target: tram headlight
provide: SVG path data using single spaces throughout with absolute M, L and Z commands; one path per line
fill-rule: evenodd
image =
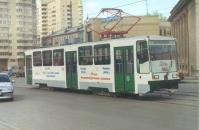
M 173 79 L 174 78 L 177 78 L 177 74 L 172 74 Z
M 152 79 L 159 79 L 159 75 L 152 75 Z

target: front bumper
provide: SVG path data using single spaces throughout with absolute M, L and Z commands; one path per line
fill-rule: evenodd
M 177 89 L 161 89 L 153 92 L 149 92 L 144 94 L 138 94 L 141 96 L 158 96 L 167 97 L 172 96 L 176 91 L 177 93 Z
M 179 79 L 175 79 L 177 80 L 171 80 L 157 81 L 149 81 L 148 83 L 150 86 L 150 92 L 152 92 L 164 90 L 178 89 L 178 87 Z
M 174 94 L 178 89 L 178 84 L 179 80 L 165 80 L 163 81 L 150 81 L 149 80 L 148 85 L 140 85 L 139 88 L 140 86 L 139 91 L 139 95 L 144 96 L 152 95 L 153 96 L 170 96 Z
M 12 92 L 1 92 L 0 97 L 0 99 L 4 99 L 13 98 L 14 97 L 14 93 Z

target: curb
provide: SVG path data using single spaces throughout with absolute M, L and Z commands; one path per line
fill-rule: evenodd
M 182 80 L 178 83 L 199 83 L 199 80 Z
M 0 129 L 3 130 L 20 130 L 20 129 L 10 124 L 0 121 Z
M 191 78 L 189 75 L 188 77 L 184 77 L 183 81 L 184 80 L 199 80 L 199 77 L 195 76 L 197 77 L 193 76 L 195 77 L 191 76 Z

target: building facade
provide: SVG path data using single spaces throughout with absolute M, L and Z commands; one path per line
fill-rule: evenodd
M 0 57 L 0 67 L 3 67 L 7 68 L 13 65 L 23 65 L 24 67 L 24 51 L 28 49 L 31 49 L 38 46 L 35 44 L 37 43 L 36 14 L 36 1 L 34 0 L 1 0 L 0 3 L 0 50 L 1 48 Z
M 179 57 L 179 68 L 181 72 L 182 72 L 186 75 L 198 76 L 199 72 L 199 24 L 199 0 L 179 0 L 179 1 L 172 10 L 171 12 L 171 16 L 169 18 L 170 23 L 171 21 L 172 33 L 173 37 L 177 38 L 178 43 Z
M 171 37 L 172 36 L 171 33 L 171 23 L 166 20 L 160 20 L 159 23 L 159 27 L 160 31 L 159 29 L 160 33 L 159 31 L 160 35 L 161 36 L 166 36 Z
M 169 22 L 165 20 L 159 20 L 159 17 L 157 16 L 137 16 L 141 19 L 140 20 L 128 33 L 129 34 L 124 34 L 124 37 L 138 36 L 145 35 L 156 35 L 167 36 L 171 36 L 171 27 L 170 22 Z M 123 31 L 128 29 L 133 23 L 132 17 L 124 17 L 121 23 L 112 30 L 115 31 Z M 98 34 L 91 30 L 86 27 L 85 32 L 85 36 L 86 42 L 89 42 L 102 40 Z M 91 26 L 91 28 L 100 32 L 104 31 L 104 27 L 107 23 L 102 22 L 102 19 L 100 18 L 96 20 L 100 21 L 98 22 L 95 21 L 95 24 Z M 116 22 L 117 21 L 113 21 L 109 22 L 110 27 L 112 27 Z M 90 21 L 93 21 L 93 18 L 91 18 Z
M 53 33 L 49 35 L 43 37 L 42 40 L 42 45 L 43 47 L 60 46 L 75 44 L 79 43 L 83 43 L 84 31 L 84 27 L 82 26 L 76 26 L 78 27 L 68 28 L 64 29 Z
M 38 35 L 38 43 L 42 44 L 42 37 L 49 35 L 57 31 L 62 30 L 66 28 L 72 28 L 70 27 L 81 26 L 79 25 L 83 24 L 83 12 L 82 1 L 80 0 L 39 0 L 39 3 L 37 9 L 37 25 L 38 31 L 37 29 Z

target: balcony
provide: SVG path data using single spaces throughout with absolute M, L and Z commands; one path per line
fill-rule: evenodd
M 56 25 L 56 23 L 52 23 L 52 25 Z
M 42 19 L 42 23 L 47 23 L 48 20 L 46 19 Z
M 42 26 L 42 31 L 43 29 L 47 30 L 48 28 L 48 26 Z
M 42 16 L 42 19 L 47 19 L 47 16 Z
M 42 3 L 42 7 L 47 7 L 47 4 Z
M 46 22 L 42 22 L 42 26 L 47 26 L 49 24 Z
M 3 59 L 8 59 L 9 57 L 9 55 L 0 55 L 0 58 Z
M 47 35 L 49 33 L 47 31 L 45 32 L 40 33 L 43 35 Z
M 40 48 L 40 44 L 33 44 L 33 48 Z
M 52 10 L 51 13 L 56 13 L 56 10 Z
M 44 13 L 48 13 L 47 12 L 46 10 L 42 10 L 42 14 Z
M 44 16 L 48 14 L 46 12 L 42 12 L 43 17 Z
M 17 58 L 24 58 L 24 55 L 17 55 Z
M 41 8 L 42 10 L 46 10 L 47 8 L 47 6 L 42 6 Z

